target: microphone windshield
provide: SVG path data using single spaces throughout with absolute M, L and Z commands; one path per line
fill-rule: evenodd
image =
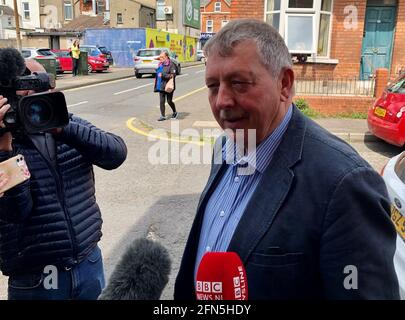
M 11 48 L 0 48 L 0 81 L 10 81 L 15 79 L 24 73 L 26 68 L 24 59 L 18 50 Z
M 248 290 L 246 272 L 240 257 L 234 252 L 207 252 L 203 257 L 198 268 L 196 280 L 196 292 L 197 300 L 248 300 Z
M 136 239 L 130 246 L 123 255 L 114 270 L 108 284 L 98 299 L 101 300 L 158 300 L 169 279 L 171 266 L 171 262 L 168 251 L 160 244 L 151 240 L 145 239 Z

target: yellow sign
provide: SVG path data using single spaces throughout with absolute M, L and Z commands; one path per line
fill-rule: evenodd
M 169 50 L 177 55 L 177 59 L 179 62 L 192 61 L 196 61 L 196 53 L 197 43 L 198 39 L 193 37 L 170 33 L 153 29 L 146 28 L 146 48 L 168 48 Z
M 392 206 L 391 209 L 391 220 L 392 220 L 397 231 L 400 236 L 405 240 L 405 217 L 395 208 L 397 207 Z

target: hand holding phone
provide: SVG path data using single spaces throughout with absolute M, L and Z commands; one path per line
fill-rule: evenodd
M 0 194 L 1 194 L 19 184 L 29 179 L 30 177 L 30 173 L 27 166 L 23 156 L 20 154 L 16 156 L 4 161 L 0 163 Z

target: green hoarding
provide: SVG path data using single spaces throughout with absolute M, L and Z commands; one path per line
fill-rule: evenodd
M 183 23 L 185 26 L 189 26 L 194 28 L 196 29 L 200 29 L 200 0 L 183 0 Z

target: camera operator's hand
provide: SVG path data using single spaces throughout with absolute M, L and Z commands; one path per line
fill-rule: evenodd
M 0 136 L 0 151 L 12 151 L 12 136 L 10 132 L 7 132 Z M 11 105 L 7 104 L 7 99 L 0 95 L 0 127 L 4 127 L 3 119 L 7 111 L 9 110 L 10 106 Z

